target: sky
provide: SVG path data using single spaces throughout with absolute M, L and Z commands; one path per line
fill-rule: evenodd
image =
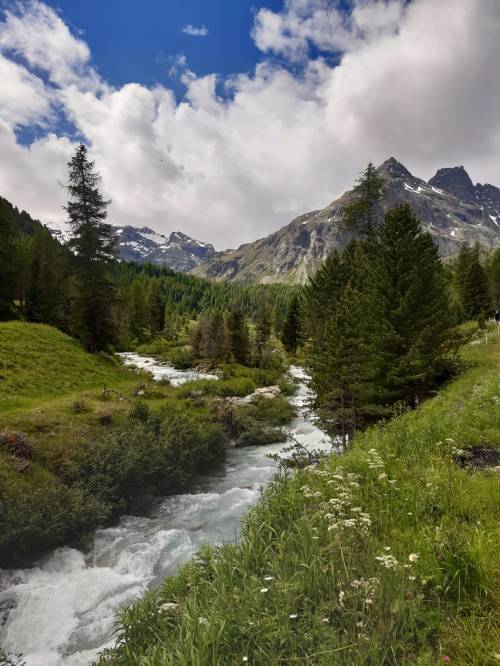
M 378 164 L 392 155 L 416 175 L 427 179 L 442 166 L 464 165 L 474 181 L 500 183 L 500 1 L 494 0 L 144 0 L 0 0 L 0 194 L 52 227 L 64 228 L 67 163 L 79 142 L 84 142 L 102 177 L 101 190 L 110 199 L 109 222 L 118 225 L 148 226 L 166 235 L 176 229 L 223 249 L 263 237 L 306 211 L 322 208 L 350 187 L 368 161 Z

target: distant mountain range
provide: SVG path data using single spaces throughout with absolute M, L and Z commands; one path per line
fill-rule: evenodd
M 119 258 L 124 261 L 131 261 L 139 263 L 150 263 L 168 266 L 176 271 L 187 272 L 198 266 L 216 253 L 212 245 L 196 240 L 181 232 L 172 232 L 168 237 L 147 227 L 139 228 L 131 226 L 114 227 L 118 240 Z M 67 232 L 51 229 L 51 234 L 63 243 L 68 239 Z
M 404 165 L 392 157 L 378 167 L 377 171 L 384 181 L 382 198 L 378 207 L 378 220 L 382 220 L 385 211 L 396 204 L 406 202 L 410 204 L 426 229 L 433 236 L 442 256 L 449 256 L 457 252 L 462 244 L 479 242 L 486 247 L 500 246 L 500 189 L 490 184 L 473 184 L 463 166 L 440 169 L 428 182 L 412 175 Z M 219 280 L 271 283 L 278 282 L 304 283 L 334 248 L 343 248 L 351 236 L 339 229 L 343 207 L 352 200 L 352 189 L 323 209 L 301 215 L 281 229 L 262 239 L 241 246 L 236 250 L 218 252 L 192 271 L 198 275 Z

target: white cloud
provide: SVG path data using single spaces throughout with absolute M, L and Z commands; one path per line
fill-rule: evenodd
M 204 24 L 200 27 L 196 27 L 190 24 L 186 24 L 182 29 L 182 32 L 190 36 L 198 37 L 202 37 L 206 36 L 210 33 L 208 29 Z
M 293 61 L 307 59 L 310 45 L 322 51 L 343 52 L 354 49 L 366 42 L 397 30 L 402 18 L 404 6 L 400 0 L 353 0 L 352 12 L 347 13 L 339 7 L 340 3 L 333 0 L 285 0 L 284 11 L 278 13 L 265 8 L 257 13 L 253 35 L 258 48 L 264 52 L 280 54 Z
M 217 76 L 198 77 L 189 70 L 185 57 L 176 58 L 173 71 L 187 86 L 186 98 L 178 104 L 172 92 L 163 86 L 148 87 L 133 82 L 116 89 L 99 80 L 90 64 L 90 54 L 68 30 L 57 15 L 41 3 L 29 3 L 32 10 L 16 18 L 24 23 L 14 31 L 10 22 L 7 58 L 15 44 L 26 65 L 0 60 L 7 73 L 8 95 L 0 99 L 0 194 L 47 221 L 63 221 L 64 192 L 59 185 L 74 144 L 54 133 L 26 148 L 15 143 L 15 126 L 50 123 L 53 112 L 65 114 L 85 137 L 103 178 L 105 194 L 113 199 L 109 219 L 116 224 L 147 225 L 165 233 L 178 229 L 223 248 L 264 236 L 299 214 L 325 205 L 349 187 L 368 159 L 378 163 L 393 154 L 418 175 L 429 177 L 437 167 L 464 163 L 474 179 L 500 184 L 500 69 L 495 66 L 500 56 L 500 4 L 495 0 L 415 0 L 406 7 L 402 2 L 356 1 L 351 17 L 339 16 L 337 3 L 317 0 L 289 0 L 282 14 L 257 14 L 254 36 L 261 49 L 300 61 L 293 73 L 265 57 L 251 75 L 240 75 L 221 82 L 232 92 L 229 100 L 217 97 Z M 66 37 L 53 42 L 62 47 L 59 59 L 54 52 L 45 65 L 52 82 L 48 87 L 37 77 L 32 54 L 48 43 L 55 27 Z M 309 44 L 325 50 L 343 51 L 339 66 L 331 67 L 323 60 L 304 57 Z M 339 26 L 337 34 L 329 34 L 314 16 L 327 9 Z M 42 33 L 23 43 L 20 35 L 32 35 L 33 20 Z M 0 23 L 0 41 L 6 28 Z

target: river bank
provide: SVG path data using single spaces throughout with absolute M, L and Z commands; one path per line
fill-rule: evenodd
M 89 665 L 102 648 L 113 643 L 112 633 L 118 610 L 140 596 L 149 588 L 159 585 L 165 576 L 174 573 L 180 564 L 190 559 L 202 544 L 221 544 L 233 540 L 239 532 L 240 521 L 247 509 L 258 501 L 261 491 L 274 476 L 277 468 L 267 455 L 280 452 L 284 443 L 240 448 L 229 448 L 222 464 L 194 480 L 187 493 L 174 495 L 157 501 L 151 512 L 144 516 L 125 516 L 116 526 L 98 531 L 89 550 L 85 552 L 74 548 L 60 548 L 30 569 L 17 570 L 4 574 L 0 602 L 6 608 L 3 626 L 0 630 L 0 641 L 10 653 L 23 653 L 23 658 L 29 666 Z M 292 369 L 299 383 L 297 392 L 291 400 L 298 414 L 287 427 L 287 432 L 313 448 L 331 446 L 323 434 L 309 419 L 306 408 L 309 394 L 300 369 Z M 147 364 L 154 373 L 171 372 L 167 367 L 148 360 Z
M 247 517 L 240 541 L 235 545 L 207 548 L 153 593 L 149 593 L 122 614 L 117 648 L 102 658 L 101 664 L 197 666 L 246 663 L 263 666 L 281 663 L 347 664 L 417 664 L 428 666 L 445 663 L 473 666 L 491 666 L 499 661 L 500 528 L 498 518 L 500 511 L 500 341 L 496 338 L 467 347 L 462 356 L 470 368 L 417 409 L 357 436 L 351 448 L 342 456 L 332 456 L 325 465 L 308 469 L 271 485 L 261 501 Z

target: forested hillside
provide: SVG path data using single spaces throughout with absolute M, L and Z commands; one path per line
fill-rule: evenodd
M 111 312 L 111 341 L 114 347 L 126 347 L 133 343 L 147 341 L 163 330 L 172 335 L 184 329 L 189 321 L 208 311 L 227 311 L 237 304 L 247 317 L 254 318 L 264 297 L 273 309 L 273 322 L 281 329 L 292 290 L 284 285 L 234 285 L 227 283 L 218 283 L 151 264 L 137 264 L 113 260 L 108 263 L 107 270 L 110 280 L 106 289 L 107 299 Z M 77 288 L 74 268 L 75 258 L 70 248 L 52 237 L 47 228 L 24 211 L 20 211 L 0 196 L 0 232 L 2 240 L 0 247 L 0 319 L 22 318 L 29 321 L 50 324 L 78 338 L 82 337 L 75 306 Z

